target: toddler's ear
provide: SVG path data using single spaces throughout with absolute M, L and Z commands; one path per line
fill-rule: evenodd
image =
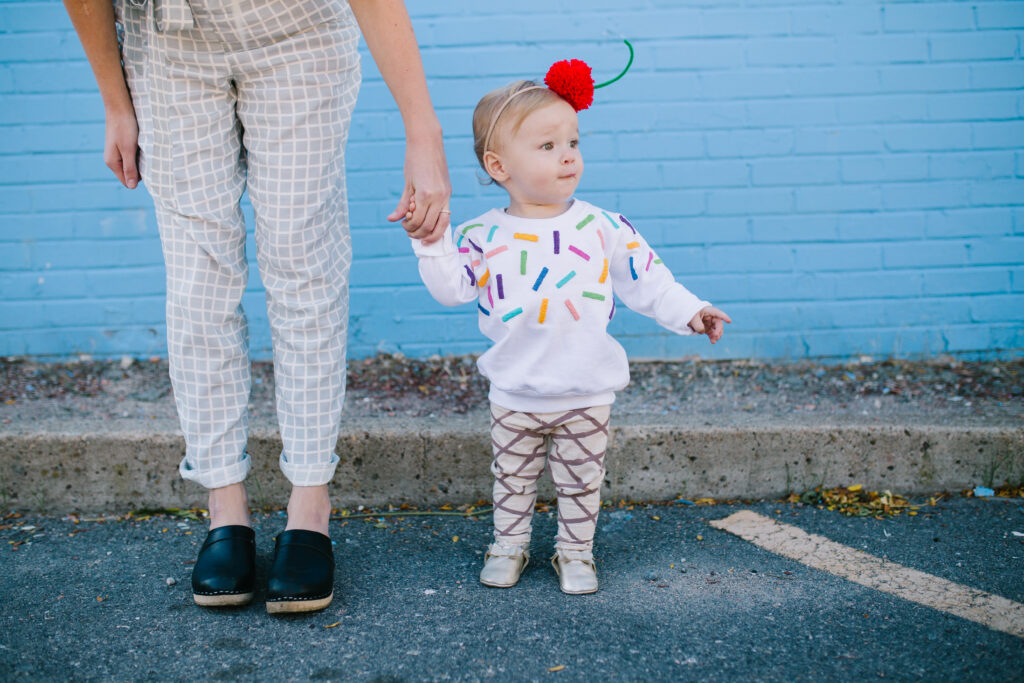
M 486 151 L 483 157 L 484 169 L 493 180 L 499 184 L 507 180 L 508 174 L 504 166 L 500 157 L 493 151 Z

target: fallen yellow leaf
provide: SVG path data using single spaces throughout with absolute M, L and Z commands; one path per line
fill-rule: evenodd
M 847 490 L 850 491 L 859 491 L 862 489 L 862 485 L 858 484 L 857 485 L 849 486 Z
M 697 535 L 696 538 L 698 541 L 702 541 L 703 540 L 703 536 L 701 535 Z
M 326 628 L 332 628 L 336 627 L 340 625 L 340 621 L 323 626 Z
M 549 667 L 548 670 L 550 672 L 556 672 L 564 670 L 566 668 L 565 665 L 558 665 L 553 667 Z
M 452 539 L 453 542 L 458 542 L 459 540 L 459 536 L 453 536 Z

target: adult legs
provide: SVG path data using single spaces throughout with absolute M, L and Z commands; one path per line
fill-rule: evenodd
M 257 255 L 266 296 L 273 341 L 277 410 L 283 445 L 279 466 L 293 486 L 288 508 L 288 529 L 308 529 L 326 534 L 330 510 L 327 486 L 339 461 L 335 453 L 345 391 L 345 363 L 348 305 L 348 274 L 351 258 L 344 170 L 344 147 L 359 85 L 356 27 L 326 23 L 272 45 L 234 55 L 238 91 L 237 116 L 243 128 L 248 170 L 248 190 L 255 210 Z

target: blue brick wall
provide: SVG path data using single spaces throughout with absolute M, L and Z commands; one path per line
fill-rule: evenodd
M 457 219 L 469 218 L 504 200 L 500 191 L 479 185 L 468 121 L 481 93 L 516 78 L 541 76 L 552 61 L 572 56 L 588 60 L 599 79 L 616 74 L 625 56 L 619 35 L 633 40 L 638 56 L 629 77 L 598 93 L 596 106 L 581 115 L 586 170 L 580 196 L 631 217 L 686 285 L 731 313 L 737 321 L 719 345 L 674 336 L 627 310 L 617 316 L 612 329 L 634 357 L 778 358 L 1016 353 L 1024 344 L 1024 1 L 884 2 L 860 0 L 590 0 L 585 13 L 569 0 L 482 3 L 477 0 L 409 1 L 432 91 L 446 134 Z M 102 164 L 103 115 L 88 66 L 59 1 L 0 2 L 0 354 L 54 357 L 73 355 L 164 355 L 163 266 L 150 201 L 144 191 L 122 190 Z M 411 355 L 477 352 L 485 348 L 471 309 L 444 309 L 425 293 L 402 231 L 383 220 L 398 199 L 403 149 L 401 120 L 366 50 L 363 86 L 348 148 L 353 242 L 351 355 L 400 350 Z M 269 331 L 255 262 L 246 303 L 255 357 L 269 356 Z

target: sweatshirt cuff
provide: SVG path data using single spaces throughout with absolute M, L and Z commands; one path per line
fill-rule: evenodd
M 443 256 L 458 253 L 452 240 L 450 231 L 447 229 L 441 239 L 428 245 L 423 243 L 421 239 L 410 238 L 414 252 L 417 257 L 432 257 Z

